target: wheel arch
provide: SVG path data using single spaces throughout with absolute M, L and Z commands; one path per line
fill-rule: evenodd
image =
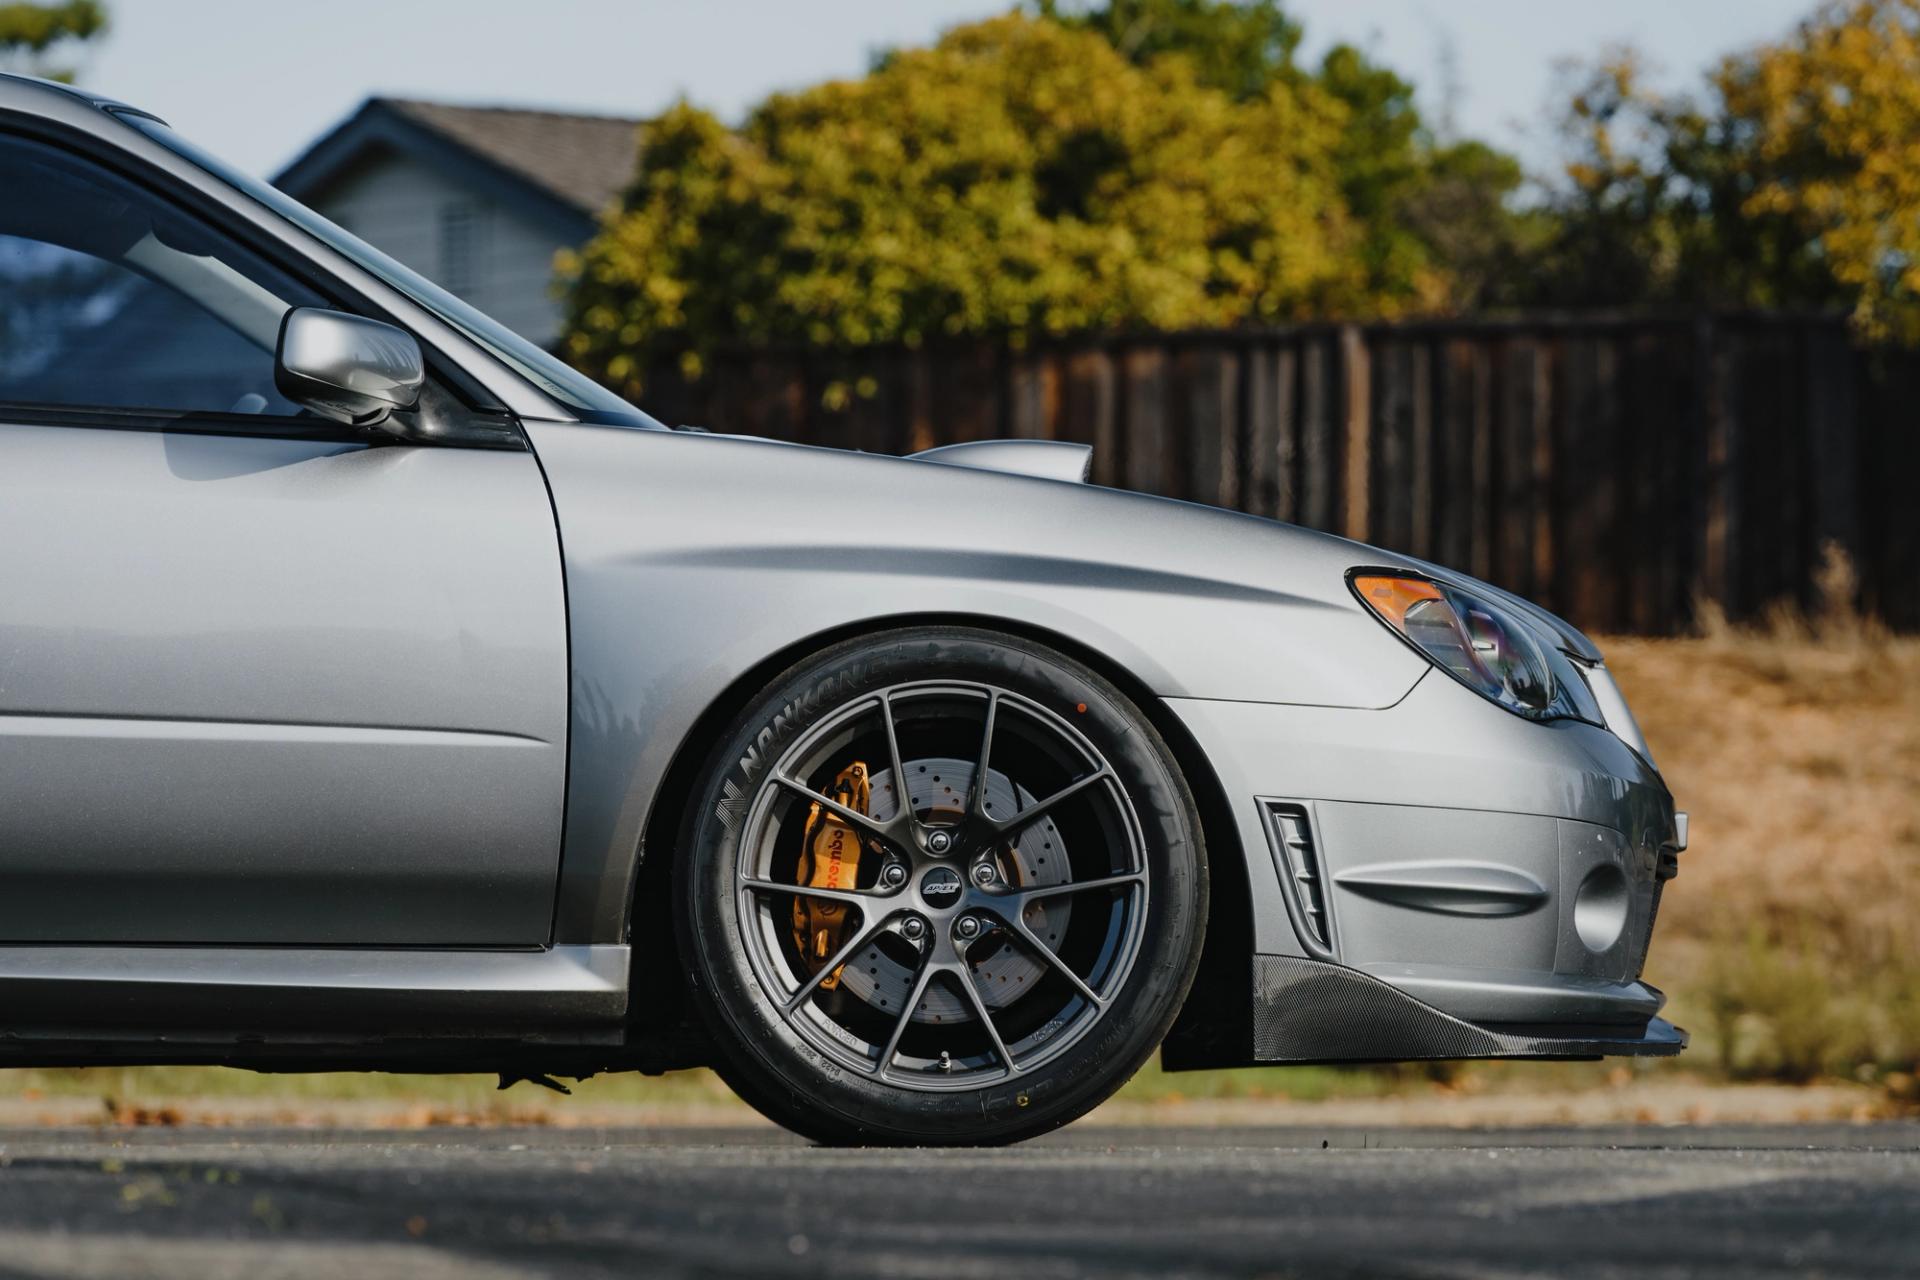
M 1208 854 L 1210 902 L 1199 973 L 1169 1036 L 1218 1036 L 1252 1015 L 1246 974 L 1252 952 L 1252 902 L 1247 855 L 1218 776 L 1191 734 L 1138 677 L 1103 653 L 1058 632 L 1008 618 L 968 613 L 938 612 L 872 617 L 808 636 L 765 657 L 730 683 L 699 715 L 674 752 L 643 826 L 628 925 L 636 980 L 645 966 L 652 973 L 682 973 L 673 939 L 671 877 L 703 768 L 728 724 L 783 671 L 834 644 L 916 626 L 963 626 L 1010 635 L 1047 646 L 1095 671 L 1129 697 L 1166 741 L 1194 797 Z M 630 1023 L 642 1034 L 674 1029 L 689 1021 L 684 982 L 631 982 Z

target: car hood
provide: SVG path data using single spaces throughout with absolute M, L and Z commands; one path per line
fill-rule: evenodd
M 694 438 L 722 449 L 752 446 L 739 452 L 736 475 L 778 476 L 797 488 L 841 483 L 861 494 L 862 510 L 926 534 L 963 536 L 971 548 L 996 554 L 1055 553 L 1132 568 L 1162 569 L 1360 609 L 1345 585 L 1345 570 L 1360 563 L 1425 571 L 1418 561 L 1331 534 L 1212 505 L 1087 483 L 1090 447 L 1065 442 L 997 439 L 968 442 L 901 456 L 794 443 L 756 436 L 701 433 Z
M 984 498 L 998 487 L 1011 511 L 1048 501 L 1035 482 L 1057 490 L 1068 484 L 1079 490 L 1070 505 L 1092 504 L 1092 511 L 1127 523 L 1128 532 L 1162 533 L 1154 541 L 1164 548 L 1177 527 L 1189 537 L 1207 531 L 1193 546 L 1193 558 L 1215 571 L 1242 578 L 1251 566 L 1238 556 L 1223 556 L 1213 537 L 1229 536 L 1248 550 L 1267 547 L 1293 561 L 1309 551 L 1316 562 L 1327 556 L 1348 569 L 1357 565 L 1413 570 L 1457 587 L 1493 597 L 1533 620 L 1568 653 L 1587 662 L 1600 662 L 1602 654 L 1591 638 L 1570 622 L 1524 597 L 1455 569 L 1346 538 L 1241 512 L 1126 490 L 1087 485 L 1092 449 L 1084 444 L 1046 440 L 990 439 L 942 446 L 901 457 L 822 448 L 754 436 L 700 432 L 702 438 L 841 457 L 855 468 L 871 462 L 922 464 L 984 473 L 976 482 Z M 886 479 L 890 491 L 942 488 L 928 475 L 926 486 L 914 486 L 909 473 L 897 471 Z M 1018 522 L 1001 528 L 1017 541 Z M 1252 570 L 1256 578 L 1270 577 L 1262 566 Z M 1298 573 L 1285 575 L 1297 586 Z M 997 506 L 989 497 L 982 505 Z
M 916 459 L 993 471 L 1085 483 L 1089 476 L 1092 450 L 1088 445 L 1042 440 L 985 440 L 943 446 L 908 456 Z M 1402 557 L 1407 563 L 1425 570 L 1437 580 L 1457 587 L 1493 597 L 1526 616 L 1554 637 L 1561 649 L 1587 662 L 1599 662 L 1602 654 L 1592 640 L 1566 620 L 1528 600 L 1492 584 L 1457 571 L 1413 557 Z
M 1092 451 L 1090 446 L 1059 441 L 1017 440 L 984 440 L 944 446 L 910 455 L 914 459 L 1012 474 L 1084 483 L 1089 475 Z M 1457 587 L 1493 597 L 1526 616 L 1551 635 L 1563 650 L 1590 663 L 1602 660 L 1599 649 L 1588 636 L 1561 617 L 1524 598 L 1469 575 L 1413 557 L 1399 557 L 1409 565 L 1423 569 L 1438 580 Z

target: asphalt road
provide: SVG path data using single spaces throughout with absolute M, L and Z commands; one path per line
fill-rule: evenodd
M 1021 1148 L 991 1152 L 818 1150 L 766 1131 L 445 1130 L 403 1134 L 264 1131 L 0 1131 L 0 1276 L 329 1278 L 595 1276 L 1067 1277 L 1102 1275 L 1497 1276 L 1920 1275 L 1920 1124 L 1817 1128 L 1454 1131 L 1073 1129 Z

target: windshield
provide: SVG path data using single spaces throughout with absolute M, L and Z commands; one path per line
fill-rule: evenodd
M 576 413 L 583 421 L 661 428 L 660 423 L 547 352 L 275 188 L 232 168 L 155 120 L 125 112 L 120 119 L 296 225 L 392 287 L 489 352 L 548 395 Z

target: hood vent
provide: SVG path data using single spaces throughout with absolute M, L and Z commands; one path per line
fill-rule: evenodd
M 910 455 L 913 459 L 942 464 L 1084 484 L 1089 475 L 1092 450 L 1088 445 L 1046 440 L 1002 439 L 967 442 L 937 447 Z

